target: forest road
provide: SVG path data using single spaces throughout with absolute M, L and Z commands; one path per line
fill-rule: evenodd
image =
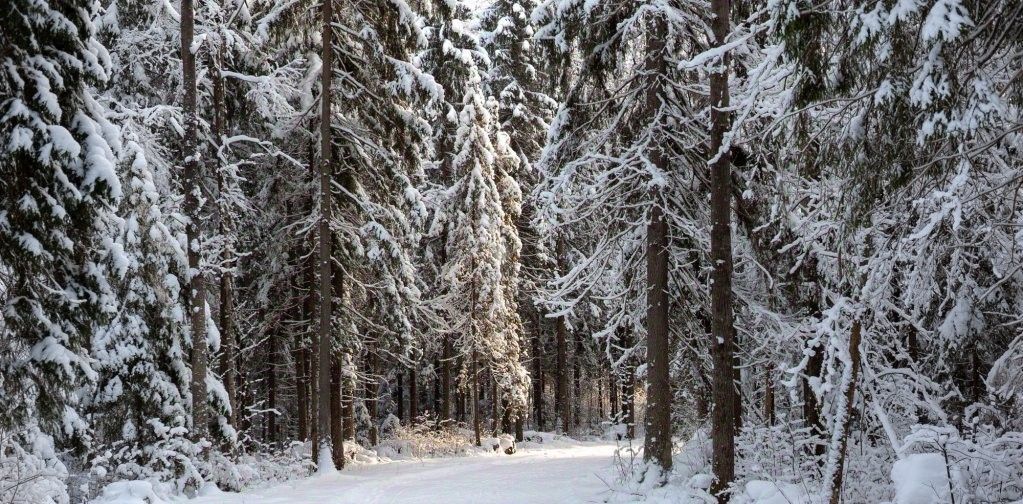
M 314 476 L 273 487 L 236 494 L 219 493 L 192 500 L 190 504 L 493 504 L 564 504 L 601 502 L 610 494 L 606 482 L 613 472 L 615 443 L 601 442 L 554 448 L 526 448 L 513 455 L 478 456 L 392 462 L 350 467 L 336 474 Z

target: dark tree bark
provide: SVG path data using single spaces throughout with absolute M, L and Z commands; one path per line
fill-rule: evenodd
M 236 380 L 237 371 L 235 354 L 237 348 L 234 331 L 234 311 L 231 272 L 223 272 L 219 282 L 220 299 L 219 320 L 219 330 L 221 337 L 220 374 L 226 391 L 231 412 L 227 419 L 233 427 L 238 427 Z M 226 130 L 225 89 L 225 81 L 221 73 L 225 55 L 224 41 L 219 41 L 215 50 L 209 52 L 209 62 L 213 91 L 212 101 L 213 109 L 212 142 L 215 152 L 212 158 L 212 170 L 216 174 L 219 195 L 222 199 L 226 186 L 225 175 L 221 169 L 222 155 L 222 140 Z M 230 224 L 231 214 L 226 202 L 220 201 L 220 212 L 219 219 L 220 233 L 225 236 L 232 232 Z M 221 258 L 227 267 L 231 266 L 233 251 L 225 250 Z
M 500 428 L 499 403 L 497 382 L 493 374 L 490 374 L 490 379 L 491 389 L 490 393 L 491 411 L 491 430 L 494 436 L 501 432 Z
M 451 369 L 452 350 L 451 345 L 450 335 L 445 334 L 442 349 L 443 355 L 440 363 L 441 371 L 441 387 L 442 393 L 440 415 L 440 420 L 450 420 L 452 417 L 452 410 Z
M 669 378 L 670 348 L 668 325 L 668 287 L 667 226 L 660 206 L 654 206 L 648 231 L 647 269 L 649 289 L 647 295 L 647 409 L 645 419 L 646 434 L 644 452 L 645 458 L 658 464 L 663 471 L 662 476 L 666 476 L 671 467 L 671 391 Z
M 367 362 L 369 378 L 366 385 L 364 399 L 366 403 L 368 414 L 370 420 L 369 439 L 371 446 L 376 446 L 379 441 L 378 437 L 379 413 L 379 403 L 378 399 L 380 386 L 378 365 L 379 361 L 379 357 L 371 346 L 367 353 Z
M 635 389 L 636 385 L 635 368 L 631 365 L 627 371 L 627 377 L 624 389 L 625 397 L 623 408 L 625 416 L 626 430 L 626 437 L 629 439 L 635 439 Z
M 267 360 L 267 409 L 270 410 L 267 415 L 266 432 L 265 438 L 267 439 L 271 447 L 276 447 L 279 439 L 277 425 L 277 412 L 278 408 L 277 399 L 278 378 L 277 375 L 278 371 L 277 367 L 279 348 L 278 336 L 277 331 L 271 330 L 267 341 L 269 346 Z
M 302 339 L 300 335 L 296 333 L 294 345 L 296 347 L 293 353 L 295 362 L 295 381 L 297 408 L 297 421 L 298 435 L 300 442 L 309 439 L 308 411 L 309 412 L 308 382 L 305 350 L 302 346 Z
M 712 263 L 711 308 L 711 325 L 714 368 L 712 429 L 713 471 L 715 479 L 710 492 L 721 502 L 727 502 L 730 498 L 726 491 L 734 479 L 736 410 L 738 399 L 735 387 L 735 335 L 731 280 L 733 268 L 731 234 L 731 152 L 724 147 L 724 137 L 730 126 L 728 69 L 730 65 L 729 55 L 726 51 L 710 78 L 711 127 L 710 163 L 711 177 L 711 218 L 712 222 L 710 259 Z M 711 0 L 713 47 L 725 45 L 730 29 L 731 0 Z
M 340 440 L 349 439 L 354 439 L 356 432 L 356 424 L 354 411 L 355 399 L 355 387 L 353 383 L 345 381 L 341 383 L 342 412 L 343 416 L 343 436 Z
M 222 338 L 222 350 L 220 358 L 220 371 L 231 408 L 231 413 L 228 419 L 232 426 L 238 427 L 237 374 L 237 363 L 236 354 L 237 346 L 233 329 L 234 310 L 230 276 L 226 275 L 221 276 L 220 287 L 221 306 L 220 313 L 220 331 Z
M 439 357 L 434 359 L 434 377 L 432 381 L 433 383 L 433 401 L 432 403 L 433 411 L 439 416 L 443 408 L 442 377 L 440 359 Z
M 319 250 L 318 254 L 320 309 L 319 315 L 317 369 L 319 390 L 317 424 L 317 434 L 314 444 L 320 449 L 331 450 L 331 441 L 328 436 L 331 423 L 331 411 L 327 405 L 330 400 L 330 377 L 333 348 L 331 337 L 332 301 L 332 242 L 330 226 L 332 207 L 331 187 L 332 167 L 332 123 L 333 31 L 331 24 L 333 19 L 333 0 L 322 2 L 321 13 L 321 30 L 322 50 L 320 131 L 319 182 L 320 212 L 318 224 Z M 321 463 L 317 457 L 314 462 Z
M 556 429 L 560 428 L 567 435 L 571 430 L 571 403 L 568 372 L 567 337 L 567 324 L 564 316 L 560 316 L 555 319 L 556 345 L 556 388 L 555 401 L 558 420 L 555 425 Z M 565 254 L 565 244 L 563 238 L 559 238 L 557 244 L 557 261 L 562 261 Z
M 584 407 L 584 400 L 581 387 L 583 360 L 582 362 L 583 352 L 584 352 L 582 338 L 578 336 L 574 338 L 575 346 L 572 359 L 573 369 L 573 412 L 574 426 L 581 426 L 582 414 Z
M 480 389 L 478 367 L 478 360 L 476 351 L 474 349 L 472 356 L 471 368 L 472 376 L 472 382 L 471 386 L 472 390 L 472 413 L 475 442 L 476 446 L 481 446 L 481 421 L 479 409 L 479 391 Z
M 657 464 L 661 470 L 659 475 L 660 483 L 664 483 L 672 465 L 671 392 L 669 377 L 670 355 L 668 280 L 668 226 L 661 203 L 660 189 L 655 186 L 650 191 L 652 203 L 647 231 L 646 265 L 647 273 L 647 378 L 646 383 L 647 405 L 645 425 L 644 459 Z M 654 26 L 647 43 L 647 67 L 653 76 L 663 75 L 666 70 L 665 38 L 667 34 L 666 21 L 659 17 L 653 21 Z M 646 109 L 653 118 L 660 107 L 659 83 L 654 83 L 647 95 Z M 655 147 L 650 154 L 650 162 L 665 172 L 669 168 L 661 150 Z
M 344 426 L 342 421 L 343 415 L 341 372 L 341 367 L 336 354 L 331 358 L 330 395 L 330 411 L 331 417 L 330 436 L 333 442 L 331 455 L 335 467 L 340 468 L 344 466 L 343 444 L 338 441 L 344 439 Z
M 765 369 L 764 398 L 764 418 L 768 426 L 774 426 L 776 422 L 775 403 L 775 395 L 773 378 L 774 368 L 774 364 L 768 364 Z
M 855 320 L 852 327 L 848 351 L 850 356 L 851 375 L 845 390 L 845 405 L 838 414 L 838 421 L 836 427 L 839 442 L 838 453 L 833 457 L 836 462 L 831 477 L 831 490 L 829 500 L 830 504 L 840 504 L 842 491 L 845 461 L 852 414 L 854 410 L 854 402 L 860 368 L 861 355 L 859 347 L 861 340 L 861 325 L 859 320 Z
M 461 387 L 456 390 L 456 400 L 457 398 L 456 407 L 457 411 L 456 412 L 457 420 L 460 422 L 465 422 L 467 417 L 467 410 L 466 403 L 467 399 L 465 389 Z
M 512 421 L 513 413 L 506 399 L 502 398 L 501 401 L 502 414 L 501 419 L 501 427 L 500 431 L 503 433 L 511 434 L 513 431 Z
M 409 423 L 414 424 L 419 415 L 417 382 L 418 383 L 416 368 L 414 363 L 413 366 L 410 370 L 409 375 Z
M 237 403 L 232 406 L 236 416 L 238 424 L 238 430 L 240 434 L 247 432 L 251 428 L 252 422 L 252 417 L 246 413 L 249 409 L 254 391 L 248 387 L 248 377 L 250 371 L 244 365 L 243 354 L 241 350 L 245 344 L 239 339 L 241 336 L 235 333 L 234 341 L 235 345 L 234 360 L 234 369 L 237 370 L 235 376 L 236 399 Z
M 207 430 L 206 379 L 208 360 L 205 308 L 205 279 L 199 268 L 201 244 L 199 226 L 201 216 L 198 139 L 198 118 L 196 100 L 196 68 L 195 56 L 191 51 L 194 35 L 194 9 L 193 0 L 181 0 L 180 10 L 181 52 L 184 91 L 182 104 L 185 124 L 184 147 L 184 184 L 185 192 L 184 209 L 188 219 L 186 230 L 188 246 L 187 256 L 190 273 L 188 280 L 188 305 L 190 316 L 192 348 L 191 355 L 192 379 L 190 385 L 192 400 L 192 434 L 195 439 L 204 438 Z
M 817 397 L 810 384 L 809 377 L 819 377 L 823 366 L 823 354 L 821 348 L 810 348 L 811 354 L 807 364 L 805 374 L 801 380 L 803 400 L 803 414 L 806 425 L 815 441 L 810 451 L 817 457 L 824 455 L 825 447 L 821 439 L 824 433 L 824 427 L 821 419 Z
M 320 354 L 320 345 L 318 337 L 314 332 L 311 336 L 311 347 L 310 351 L 306 353 L 308 359 L 306 365 L 309 375 L 310 419 L 310 438 L 312 441 L 312 459 L 315 463 L 319 464 L 320 451 L 323 447 L 319 441 L 321 436 L 325 438 L 329 436 L 329 430 L 322 430 L 318 420 L 319 418 L 320 407 L 327 409 L 329 403 L 325 402 L 321 403 L 319 391 L 323 389 L 319 386 L 318 357 Z
M 408 422 L 405 416 L 404 380 L 404 374 L 400 372 L 397 376 L 397 381 L 396 392 L 397 396 L 396 400 L 397 406 L 397 415 L 400 421 L 404 422 Z
M 608 389 L 611 418 L 616 419 L 618 418 L 619 406 L 618 380 L 612 369 L 608 377 L 609 384 Z
M 541 317 L 537 316 L 537 324 L 531 339 L 532 345 L 533 373 L 533 399 L 534 417 L 536 428 L 541 431 L 545 430 L 544 419 L 544 377 L 542 361 L 542 354 L 543 355 L 540 336 L 542 326 L 541 321 Z

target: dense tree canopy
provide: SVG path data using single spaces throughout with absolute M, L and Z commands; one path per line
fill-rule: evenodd
M 1023 4 L 1013 0 L 911 0 L 868 2 L 637 0 L 11 0 L 0 18 L 0 402 L 0 502 L 84 502 L 120 480 L 145 480 L 163 494 L 194 494 L 210 484 L 230 490 L 406 449 L 425 439 L 504 449 L 541 431 L 643 442 L 614 481 L 608 501 L 745 502 L 911 502 L 916 482 L 927 483 L 936 502 L 1012 502 L 1023 499 L 1023 204 Z

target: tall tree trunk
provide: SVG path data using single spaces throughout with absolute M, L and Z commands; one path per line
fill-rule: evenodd
M 501 421 L 501 433 L 510 434 L 512 433 L 512 410 L 507 399 L 501 398 L 501 405 L 502 410 Z
M 238 427 L 237 396 L 237 365 L 235 336 L 233 328 L 234 309 L 230 275 L 224 274 L 220 281 L 220 295 L 221 299 L 220 320 L 220 331 L 222 339 L 222 349 L 220 359 L 220 370 L 231 409 L 228 419 L 232 426 Z
M 223 199 L 227 184 L 222 166 L 223 158 L 222 145 L 226 127 L 225 81 L 222 75 L 222 67 L 225 57 L 225 42 L 219 39 L 216 49 L 209 53 L 210 70 L 213 89 L 213 108 L 212 143 L 215 150 L 211 167 L 217 178 L 219 205 L 219 224 L 221 236 L 226 236 L 232 232 L 230 224 L 230 204 Z M 238 427 L 236 388 L 236 361 L 235 354 L 237 346 L 234 340 L 234 313 L 231 272 L 226 270 L 220 277 L 219 287 L 220 295 L 219 328 L 221 339 L 220 374 L 226 391 L 231 412 L 227 419 L 232 426 Z M 221 259 L 225 267 L 230 268 L 233 257 L 233 250 L 224 250 Z
M 250 388 L 247 388 L 248 382 L 248 372 L 244 365 L 244 361 L 242 349 L 244 345 L 240 339 L 240 335 L 236 332 L 234 338 L 234 363 L 233 367 L 236 371 L 235 376 L 236 404 L 232 406 L 234 412 L 237 418 L 239 434 L 247 432 L 251 426 L 252 422 L 252 417 L 246 413 L 248 410 L 253 392 Z M 265 317 L 265 314 L 260 315 Z
M 347 380 L 341 383 L 342 411 L 344 416 L 343 427 L 343 437 L 339 440 L 350 439 L 355 439 L 356 429 L 356 424 L 354 412 L 355 399 L 356 389 L 355 384 Z
M 635 439 L 635 402 L 636 396 L 635 389 L 636 385 L 635 368 L 631 365 L 627 371 L 627 378 L 624 389 L 625 397 L 623 408 L 625 414 L 626 432 L 627 439 Z
M 433 396 L 433 404 L 432 404 L 434 412 L 439 416 L 443 408 L 442 375 L 440 357 L 434 359 Z
M 848 350 L 850 357 L 850 375 L 844 389 L 844 404 L 840 404 L 840 410 L 837 414 L 837 419 L 832 441 L 832 449 L 837 449 L 837 454 L 830 458 L 836 461 L 831 471 L 830 484 L 830 504 L 839 504 L 841 500 L 845 462 L 849 433 L 860 366 L 861 356 L 860 352 L 861 332 L 861 325 L 858 319 L 853 322 Z
M 672 445 L 671 434 L 671 391 L 669 378 L 670 350 L 668 323 L 668 290 L 667 226 L 661 207 L 656 203 L 651 210 L 651 221 L 648 227 L 647 252 L 647 276 L 648 280 L 647 305 L 647 408 L 645 418 L 646 431 L 644 453 L 646 460 L 656 462 L 664 472 L 658 477 L 665 478 L 672 465 L 671 452 Z
M 267 362 L 267 387 L 268 413 L 266 427 L 266 438 L 272 448 L 276 448 L 278 440 L 277 423 L 277 414 L 278 406 L 277 402 L 278 372 L 277 366 L 279 349 L 278 348 L 279 343 L 277 331 L 272 330 L 269 335 L 268 340 L 269 348 Z
M 466 403 L 467 399 L 464 387 L 458 387 L 456 391 L 456 400 L 457 398 L 456 407 L 456 417 L 459 422 L 465 422 L 467 414 L 466 411 L 467 410 Z M 461 364 L 458 366 L 461 367 Z
M 442 348 L 442 358 L 440 363 L 441 369 L 441 387 L 442 393 L 440 413 L 440 420 L 444 421 L 452 419 L 452 410 L 451 403 L 453 395 L 451 389 L 451 365 L 452 351 L 450 335 L 445 333 Z
M 480 386 L 479 382 L 478 363 L 477 352 L 473 349 L 471 368 L 473 380 L 472 381 L 472 411 L 474 434 L 476 446 L 481 446 L 481 420 L 479 412 L 479 394 Z
M 668 282 L 668 226 L 662 206 L 660 187 L 654 186 L 649 190 L 652 203 L 647 231 L 646 267 L 647 273 L 647 368 L 646 391 L 647 399 L 645 423 L 644 459 L 657 464 L 662 472 L 655 476 L 659 478 L 663 485 L 672 466 L 671 389 L 669 377 L 670 353 Z M 647 68 L 655 80 L 666 72 L 665 39 L 668 33 L 664 18 L 657 17 L 647 43 Z M 658 90 L 661 82 L 655 82 L 647 94 L 646 108 L 651 118 L 655 117 L 661 105 Z M 654 147 L 650 154 L 650 161 L 660 170 L 667 171 L 669 167 L 660 148 Z
M 535 428 L 540 431 L 544 431 L 544 377 L 542 361 L 542 350 L 540 336 L 542 329 L 542 319 L 538 314 L 536 327 L 531 339 L 532 345 L 533 373 L 533 403 L 535 419 Z
M 410 370 L 409 375 L 409 421 L 410 425 L 414 424 L 419 414 L 418 399 L 419 397 L 417 385 L 418 381 L 417 377 L 416 364 L 413 362 L 413 366 Z
M 491 390 L 490 396 L 491 404 L 491 431 L 495 436 L 501 432 L 499 427 L 500 423 L 498 392 L 498 388 L 496 379 L 491 372 L 490 376 Z
M 567 325 L 564 315 L 557 317 L 555 321 L 556 327 L 556 389 L 555 400 L 558 419 L 555 428 L 560 428 L 564 434 L 570 433 L 571 419 L 571 403 L 568 372 L 567 339 Z M 557 247 L 557 260 L 560 262 L 564 260 L 565 248 L 564 238 L 558 238 Z
M 332 442 L 332 450 L 331 454 L 334 466 L 339 468 L 344 467 L 343 443 L 344 435 L 342 394 L 342 382 L 341 367 L 338 357 L 335 353 L 331 358 L 330 407 L 331 422 L 330 427 L 330 435 Z
M 331 123 L 332 119 L 333 33 L 331 24 L 333 19 L 333 0 L 327 0 L 322 3 L 321 13 L 322 17 L 321 96 L 319 178 L 320 212 L 318 226 L 319 248 L 319 277 L 320 305 L 318 339 L 319 344 L 318 363 L 319 409 L 317 419 L 319 437 L 314 441 L 330 454 L 331 444 L 328 434 L 331 422 L 331 409 L 326 406 L 330 399 L 330 369 L 333 353 L 333 346 L 331 341 L 332 289 L 332 240 L 330 226 L 332 207 L 331 188 L 332 166 L 332 134 Z M 331 460 L 322 456 L 314 462 L 319 465 Z
M 775 403 L 775 395 L 773 379 L 774 368 L 774 364 L 768 364 L 765 369 L 764 398 L 764 418 L 768 426 L 774 426 L 776 422 Z
M 367 362 L 369 378 L 365 390 L 364 400 L 366 401 L 367 411 L 370 422 L 369 433 L 368 431 L 370 445 L 375 446 L 378 444 L 379 404 L 378 398 L 380 386 L 379 371 L 379 357 L 371 346 L 367 352 Z
M 823 352 L 821 348 L 808 348 L 812 353 L 809 358 L 805 373 L 801 381 L 803 400 L 803 413 L 805 424 L 810 431 L 814 443 L 810 452 L 819 458 L 824 454 L 825 446 L 821 440 L 824 432 L 824 428 L 820 413 L 817 397 L 810 384 L 810 377 L 819 377 L 823 366 Z
M 710 160 L 711 180 L 711 218 L 712 222 L 710 259 L 712 263 L 711 307 L 712 343 L 714 366 L 712 440 L 714 482 L 710 491 L 721 502 L 728 502 L 729 496 L 726 492 L 734 478 L 736 410 L 738 398 L 735 387 L 735 335 L 731 280 L 733 267 L 731 237 L 731 152 L 724 147 L 724 137 L 730 126 L 728 69 L 731 63 L 727 50 L 710 78 L 711 130 Z M 731 0 L 711 0 L 712 26 L 714 37 L 713 46 L 719 48 L 725 45 L 730 29 Z
M 297 419 L 298 435 L 300 442 L 309 439 L 309 433 L 308 414 L 309 408 L 308 383 L 306 351 L 303 347 L 302 339 L 300 333 L 295 335 L 295 349 L 293 353 L 295 362 L 295 381 L 297 408 Z
M 199 176 L 198 125 L 195 55 L 191 52 L 194 36 L 194 9 L 193 0 L 181 0 L 180 10 L 181 52 L 184 91 L 183 95 L 183 111 L 185 123 L 184 150 L 184 187 L 186 191 L 184 205 L 187 218 L 186 231 L 188 246 L 187 256 L 189 269 L 188 282 L 188 304 L 190 316 L 192 348 L 191 357 L 192 377 L 190 385 L 192 400 L 192 422 L 193 438 L 198 439 L 205 437 L 207 428 L 206 381 L 208 354 L 207 347 L 205 301 L 206 296 L 204 277 L 200 269 L 200 257 L 201 243 L 199 225 L 201 218 L 201 185 Z
M 397 381 L 396 392 L 397 396 L 396 400 L 397 406 L 397 416 L 401 422 L 409 422 L 405 417 L 405 409 L 404 386 L 404 374 L 400 372 L 397 376 Z
M 733 330 L 733 343 L 731 352 L 733 365 L 733 388 L 735 388 L 733 406 L 734 410 L 732 415 L 734 426 L 734 432 L 736 436 L 741 435 L 743 424 L 743 404 L 741 391 L 742 375 L 743 372 L 740 360 L 739 350 L 740 346 L 740 336 Z
M 312 442 L 312 459 L 319 467 L 322 445 L 319 439 L 329 437 L 329 430 L 322 430 L 319 422 L 320 408 L 327 409 L 329 403 L 320 401 L 319 391 L 323 390 L 319 383 L 320 373 L 318 367 L 318 357 L 321 353 L 319 337 L 314 332 L 311 336 L 311 349 L 306 354 L 308 358 L 306 366 L 309 373 L 309 393 L 311 410 L 310 415 L 310 438 Z M 324 452 L 329 455 L 329 449 Z
M 612 420 L 617 419 L 619 410 L 618 400 L 618 384 L 617 377 L 612 369 L 609 374 L 608 382 L 609 382 L 608 390 L 610 407 L 610 415 Z
M 574 338 L 575 346 L 572 359 L 573 369 L 573 395 L 574 399 L 573 403 L 574 407 L 572 416 L 573 416 L 575 426 L 580 426 L 582 421 L 582 414 L 584 407 L 584 395 L 581 388 L 583 357 L 583 345 L 582 338 L 578 336 Z

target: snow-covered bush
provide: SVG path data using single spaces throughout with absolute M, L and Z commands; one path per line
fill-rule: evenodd
M 383 441 L 375 448 L 380 455 L 393 459 L 424 458 L 464 455 L 477 451 L 472 439 L 472 432 L 461 426 L 426 421 L 409 426 L 400 425 L 393 429 L 393 437 Z
M 967 438 L 952 426 L 917 425 L 906 438 L 902 456 L 891 468 L 891 479 L 896 491 L 896 504 L 916 504 L 926 502 L 1011 502 L 1023 499 L 1023 435 L 1017 432 L 1002 433 L 990 425 L 980 426 Z
M 32 429 L 27 438 L 27 443 L 23 444 L 8 433 L 0 431 L 0 502 L 12 504 L 68 504 L 69 498 L 65 482 L 68 475 L 66 467 L 56 456 L 52 438 Z
M 615 455 L 615 462 L 613 472 L 608 480 L 612 492 L 608 502 L 616 503 L 635 502 L 641 500 L 659 503 L 684 503 L 701 504 L 714 500 L 707 492 L 712 479 L 710 475 L 711 445 L 708 431 L 699 428 L 673 455 L 673 470 L 666 485 L 660 487 L 656 478 L 646 478 L 648 467 L 644 461 L 640 444 L 634 444 L 630 441 L 620 443 Z

